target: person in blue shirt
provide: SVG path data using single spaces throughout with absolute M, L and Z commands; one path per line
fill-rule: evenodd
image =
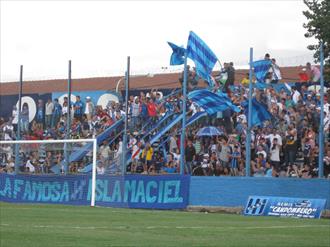
M 173 161 L 169 161 L 167 165 L 162 169 L 163 173 L 170 174 L 176 173 L 176 167 L 174 165 Z
M 140 105 L 141 109 L 141 113 L 142 123 L 145 123 L 148 119 L 148 111 L 147 106 L 145 101 L 144 99 Z
M 270 162 L 267 161 L 265 166 L 266 168 L 265 175 L 263 176 L 268 177 L 272 177 L 273 175 L 273 168 L 270 163 Z
M 54 101 L 54 105 L 52 119 L 52 128 L 57 127 L 58 123 L 60 120 L 60 119 L 62 112 L 62 108 L 60 104 L 59 103 L 57 98 L 55 98 Z
M 235 144 L 233 151 L 230 155 L 231 160 L 230 171 L 232 176 L 237 176 L 238 174 L 238 162 L 239 164 L 238 160 L 240 159 L 241 155 L 240 150 L 239 152 L 239 147 L 236 145 Z
M 43 129 L 45 116 L 45 109 L 44 109 L 45 107 L 42 99 L 39 99 L 38 101 L 36 115 L 36 122 L 39 128 L 42 129 Z
M 80 120 L 82 120 L 82 118 L 84 111 L 84 103 L 81 101 L 80 96 L 76 96 L 76 102 L 74 104 L 74 118 L 76 118 Z

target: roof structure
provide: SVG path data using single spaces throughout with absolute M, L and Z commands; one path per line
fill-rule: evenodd
M 180 73 L 167 73 L 162 74 L 158 74 L 151 76 L 132 76 L 130 79 L 130 89 L 136 90 L 141 89 L 169 89 L 182 87 L 179 81 Z M 74 78 L 72 80 L 72 91 L 104 91 L 115 90 L 119 80 L 121 80 L 119 89 L 122 90 L 124 87 L 124 77 L 116 76 L 114 77 L 105 77 L 83 78 L 78 79 Z M 23 81 L 23 93 L 26 94 L 38 93 L 65 92 L 67 91 L 67 79 L 57 79 L 53 80 Z M 298 75 L 302 68 L 301 66 L 295 67 L 281 67 L 282 78 L 282 82 L 297 82 L 300 80 Z M 0 84 L 0 95 L 13 95 L 18 94 L 19 86 L 19 82 L 4 82 Z M 235 79 L 235 83 L 239 83 L 248 72 L 246 69 L 236 70 Z M 207 85 L 201 81 L 200 81 L 199 86 L 203 87 Z

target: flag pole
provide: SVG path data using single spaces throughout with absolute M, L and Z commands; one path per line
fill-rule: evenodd
M 183 114 L 182 121 L 182 127 L 180 143 L 180 175 L 182 175 L 184 174 L 185 164 L 185 147 L 184 142 L 185 144 L 186 125 L 186 107 L 187 87 L 187 50 L 185 51 L 184 66 L 184 72 L 183 91 L 182 110 L 182 116 Z M 190 168 L 188 168 L 188 173 L 190 172 Z
M 71 60 L 69 60 L 68 63 L 68 84 L 67 82 L 68 90 L 68 107 L 66 129 L 66 137 L 64 138 L 68 139 L 70 138 L 71 122 Z M 67 174 L 69 165 L 69 156 L 67 144 L 66 142 L 64 146 L 65 152 L 65 174 Z
M 250 60 L 249 79 L 249 86 L 248 105 L 248 123 L 246 141 L 246 175 L 248 178 L 251 174 L 250 168 L 251 158 L 251 133 L 252 113 L 252 73 L 253 53 L 253 48 L 250 48 Z
M 219 59 L 217 60 L 220 66 L 221 70 L 223 69 L 222 65 Z
M 126 163 L 127 145 L 127 139 L 128 121 L 128 98 L 129 84 L 129 80 L 130 62 L 130 56 L 128 56 L 127 59 L 127 70 L 125 74 L 125 121 L 123 138 L 122 145 L 122 175 L 125 175 L 126 169 Z
M 20 140 L 21 138 L 21 114 L 22 96 L 23 77 L 23 65 L 21 65 L 20 68 L 20 72 L 19 91 L 19 100 L 18 113 L 17 132 L 17 138 L 15 139 Z M 16 144 L 15 147 L 15 174 L 17 174 L 19 169 L 20 164 L 19 149 L 19 144 Z
M 320 81 L 320 86 L 321 93 L 320 91 L 321 101 L 321 110 L 320 115 L 319 134 L 319 151 L 318 168 L 319 168 L 318 172 L 318 176 L 319 178 L 323 178 L 324 174 L 324 163 L 323 159 L 324 155 L 324 75 L 323 77 L 324 69 L 324 55 L 323 42 L 321 42 L 320 47 L 320 70 L 321 74 Z

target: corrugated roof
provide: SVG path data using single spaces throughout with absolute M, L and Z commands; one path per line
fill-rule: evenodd
M 134 76 L 130 78 L 130 89 L 141 89 L 160 88 L 164 89 L 171 88 L 179 88 L 181 85 L 178 79 L 181 75 L 181 73 L 170 73 L 166 74 L 157 74 L 152 77 L 144 76 Z M 113 77 L 104 77 L 72 79 L 72 91 L 99 91 L 115 90 L 117 83 L 122 77 L 118 76 Z M 67 79 L 57 79 L 55 80 L 23 81 L 23 94 L 36 93 L 67 92 Z M 302 67 L 281 67 L 283 82 L 295 82 L 299 81 L 298 73 L 301 71 Z M 18 82 L 8 82 L 6 83 L 0 83 L 0 95 L 13 95 L 18 93 L 19 87 Z M 235 80 L 239 83 L 249 70 L 236 70 L 236 75 Z M 120 85 L 120 89 L 123 89 L 124 85 L 124 81 L 123 79 Z M 198 86 L 205 86 L 204 82 L 200 82 Z

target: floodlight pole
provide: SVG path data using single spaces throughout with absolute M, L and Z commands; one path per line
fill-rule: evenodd
M 21 139 L 21 114 L 22 96 L 23 77 L 23 65 L 21 65 L 20 68 L 20 72 L 19 91 L 19 99 L 18 114 L 17 131 L 17 135 L 16 139 L 19 140 Z M 15 174 L 17 174 L 20 166 L 19 148 L 19 144 L 16 144 L 15 147 Z
M 250 48 L 250 60 L 249 79 L 249 86 L 248 105 L 248 124 L 246 136 L 246 159 L 245 163 L 246 165 L 246 175 L 248 178 L 251 174 L 250 168 L 251 160 L 251 137 L 252 113 L 252 73 L 253 53 L 253 48 Z
M 320 47 L 320 70 L 321 74 L 320 81 L 320 86 L 321 93 L 320 91 L 321 101 L 321 110 L 320 115 L 319 134 L 319 147 L 318 172 L 318 177 L 323 179 L 324 175 L 324 163 L 323 159 L 324 155 L 324 109 L 324 75 L 323 77 L 324 69 L 324 55 L 323 42 L 321 42 Z

